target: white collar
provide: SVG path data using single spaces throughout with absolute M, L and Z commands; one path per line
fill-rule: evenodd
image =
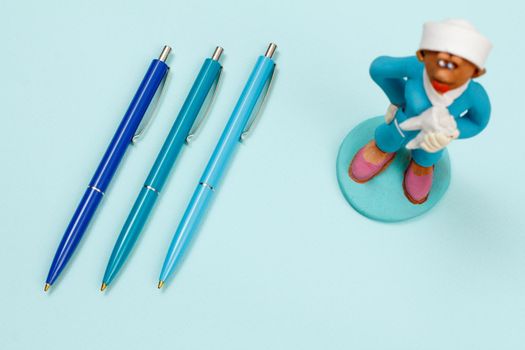
M 443 106 L 447 107 L 451 105 L 458 97 L 462 95 L 467 88 L 470 80 L 464 84 L 454 89 L 448 91 L 442 94 L 438 93 L 432 85 L 428 76 L 426 70 L 423 70 L 423 83 L 426 94 L 430 101 L 433 106 Z

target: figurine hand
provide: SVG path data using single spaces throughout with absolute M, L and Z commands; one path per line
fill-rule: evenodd
M 436 152 L 444 148 L 453 140 L 459 137 L 459 132 L 454 118 L 450 115 L 445 107 L 437 106 L 428 109 L 418 116 L 410 118 L 400 124 L 400 128 L 408 131 L 421 130 L 406 146 L 407 149 L 413 149 L 420 148 L 431 153 Z
M 443 149 L 448 146 L 451 141 L 459 137 L 459 132 L 457 129 L 451 134 L 446 134 L 442 132 L 432 132 L 424 134 L 424 135 L 419 145 L 419 147 L 426 151 L 426 152 L 433 153 Z
M 386 124 L 390 124 L 393 120 L 398 109 L 398 107 L 392 104 L 390 104 L 387 109 L 387 110 L 385 114 L 385 120 Z

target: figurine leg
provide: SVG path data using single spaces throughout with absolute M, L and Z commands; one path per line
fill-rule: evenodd
M 400 129 L 395 119 L 394 121 L 389 124 L 383 124 L 377 127 L 375 131 L 375 140 L 378 146 L 382 151 L 387 153 L 396 152 L 408 142 L 407 133 L 411 132 L 402 132 Z
M 378 127 L 375 132 L 375 139 L 369 142 L 356 153 L 349 166 L 348 173 L 351 179 L 358 183 L 363 183 L 367 182 L 378 175 L 388 167 L 394 159 L 397 151 L 402 147 L 405 141 L 403 136 L 399 133 L 394 123 L 389 124 L 383 124 Z
M 412 150 L 412 158 L 405 172 L 403 184 L 403 187 L 405 195 L 413 204 L 421 204 L 427 201 L 432 186 L 434 170 L 434 164 L 441 158 L 443 151 L 441 151 L 434 153 L 429 153 L 420 149 Z

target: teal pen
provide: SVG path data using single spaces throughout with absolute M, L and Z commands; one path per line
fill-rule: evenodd
M 272 57 L 276 49 L 276 45 L 272 43 L 268 48 L 265 55 L 259 57 L 225 128 L 191 199 L 171 242 L 160 274 L 158 288 L 161 288 L 180 262 L 189 245 L 191 238 L 197 230 L 204 217 L 212 199 L 239 144 L 244 138 L 253 125 L 255 117 L 269 87 L 275 68 L 275 63 Z
M 177 158 L 185 142 L 189 142 L 195 134 L 205 115 L 215 92 L 222 68 L 219 59 L 223 51 L 222 47 L 217 47 L 211 58 L 206 59 L 180 111 L 139 194 L 115 244 L 104 275 L 101 292 L 111 283 L 125 262 L 138 238 L 167 180 Z

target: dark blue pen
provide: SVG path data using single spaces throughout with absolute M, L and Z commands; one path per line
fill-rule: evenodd
M 123 157 L 128 146 L 132 141 L 147 110 L 168 72 L 169 68 L 165 62 L 172 48 L 165 45 L 159 58 L 152 61 L 130 105 L 108 147 L 101 161 L 64 234 L 56 252 L 46 280 L 44 291 L 47 291 L 57 278 L 66 265 L 85 232 L 105 192 Z

